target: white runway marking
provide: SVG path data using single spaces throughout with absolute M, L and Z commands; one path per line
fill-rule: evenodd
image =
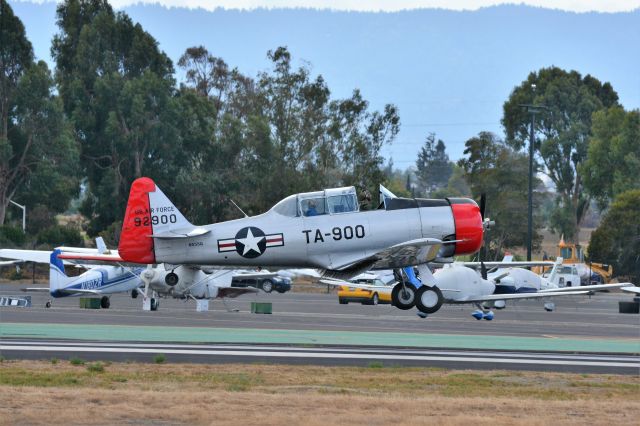
M 399 349 L 377 348 L 359 348 L 327 347 L 314 348 L 262 345 L 237 345 L 219 344 L 215 345 L 199 344 L 179 344 L 145 343 L 97 342 L 91 342 L 90 347 L 98 348 L 109 347 L 117 348 L 186 349 L 215 350 L 236 350 L 304 352 L 344 353 L 381 354 L 419 355 L 449 355 L 453 356 L 460 355 L 475 355 L 487 357 L 529 358 L 550 359 L 604 361 L 640 362 L 640 357 L 607 355 L 577 355 L 569 354 L 505 352 L 485 351 L 475 351 L 471 350 L 465 351 Z M 38 346 L 46 345 L 53 346 L 88 347 L 87 343 L 51 341 L 26 341 L 12 340 L 3 344 Z
M 103 353 L 156 354 L 160 352 L 166 355 L 197 355 L 230 357 L 277 358 L 375 360 L 427 362 L 433 361 L 469 363 L 514 364 L 593 367 L 640 369 L 640 359 L 631 356 L 627 362 L 621 362 L 604 357 L 595 357 L 591 360 L 577 359 L 542 359 L 536 354 L 530 354 L 531 358 L 527 359 L 512 357 L 510 353 L 494 353 L 499 357 L 483 354 L 470 357 L 468 353 L 451 351 L 449 356 L 435 355 L 423 355 L 379 353 L 369 353 L 358 350 L 351 350 L 347 353 L 343 352 L 324 352 L 312 349 L 308 351 L 276 350 L 257 347 L 247 347 L 251 349 L 238 350 L 238 346 L 228 350 L 215 349 L 177 348 L 172 345 L 157 347 L 141 347 L 137 345 L 123 344 L 119 347 L 98 346 L 94 345 L 89 346 L 61 345 L 10 344 L 3 342 L 0 346 L 0 351 L 62 352 L 86 353 L 85 352 Z

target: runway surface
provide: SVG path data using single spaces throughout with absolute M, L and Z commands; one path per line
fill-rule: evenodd
M 613 292 L 592 297 L 572 296 L 556 299 L 556 312 L 544 312 L 541 302 L 528 301 L 508 304 L 507 309 L 495 312 L 495 321 L 477 321 L 469 316 L 474 306 L 444 306 L 439 312 L 424 320 L 417 317 L 414 311 L 402 311 L 390 306 L 339 305 L 335 294 L 262 294 L 247 296 L 228 302 L 228 306 L 239 312 L 228 312 L 220 301 L 211 302 L 209 313 L 195 312 L 195 302 L 163 299 L 158 312 L 141 312 L 141 299 L 132 299 L 126 295 L 113 295 L 109 310 L 79 310 L 77 298 L 55 299 L 52 309 L 44 309 L 47 293 L 32 293 L 33 308 L 0 308 L 0 351 L 5 358 L 33 358 L 70 357 L 80 353 L 85 359 L 151 359 L 155 354 L 165 353 L 171 361 L 200 362 L 267 362 L 364 365 L 376 361 L 396 365 L 423 365 L 462 368 L 499 368 L 639 374 L 640 315 L 618 314 L 618 300 L 631 300 L 629 295 Z M 273 315 L 258 315 L 249 313 L 250 301 L 268 301 L 273 303 Z M 0 284 L 0 295 L 21 294 L 17 285 Z
M 367 366 L 375 362 L 382 366 L 423 366 L 474 369 L 495 369 L 553 371 L 601 373 L 636 374 L 640 371 L 640 357 L 625 355 L 582 355 L 553 353 L 493 351 L 392 349 L 375 347 L 304 347 L 261 345 L 153 344 L 89 341 L 81 342 L 38 340 L 39 341 L 4 339 L 0 343 L 0 350 L 13 358 L 30 359 L 40 359 L 44 356 L 51 358 L 67 358 L 71 355 L 85 359 L 120 361 L 151 361 L 159 354 L 163 354 L 169 362 L 210 363 L 213 357 L 216 363 L 261 362 L 294 364 L 349 365 Z

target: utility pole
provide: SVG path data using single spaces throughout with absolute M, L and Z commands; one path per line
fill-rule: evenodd
M 528 188 L 528 215 L 527 238 L 527 261 L 531 261 L 532 253 L 533 223 L 532 213 L 533 209 L 532 201 L 533 195 L 533 164 L 535 144 L 535 116 L 548 108 L 544 105 L 524 104 L 519 105 L 526 109 L 531 116 L 529 138 L 529 165 Z M 535 85 L 532 85 L 533 90 L 535 91 Z
M 23 213 L 22 222 L 22 228 L 24 233 L 26 234 L 26 206 L 24 205 L 19 204 L 11 200 L 9 200 L 9 202 L 22 209 Z

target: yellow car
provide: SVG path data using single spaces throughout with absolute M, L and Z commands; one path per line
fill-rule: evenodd
M 393 287 L 396 283 L 392 276 L 382 276 L 366 273 L 358 276 L 350 281 L 360 285 L 364 284 L 368 288 L 351 287 L 347 284 L 339 287 L 338 298 L 340 304 L 346 304 L 350 302 L 358 302 L 363 304 L 376 305 L 380 303 L 391 304 L 391 294 Z

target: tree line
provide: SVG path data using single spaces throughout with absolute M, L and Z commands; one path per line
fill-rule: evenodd
M 554 67 L 532 72 L 511 94 L 504 105 L 505 138 L 485 131 L 468 139 L 463 158 L 453 164 L 446 155 L 446 145 L 433 134 L 428 135 L 413 171 L 398 171 L 380 155 L 382 146 L 392 143 L 401 128 L 398 108 L 391 103 L 375 112 L 356 88 L 349 98 L 335 99 L 322 75 L 313 76 L 308 66 L 295 66 L 290 50 L 281 46 L 267 52 L 268 68 L 254 76 L 245 75 L 202 46 L 188 47 L 175 65 L 160 49 L 156 40 L 124 12 L 115 12 L 106 0 L 67 0 L 58 4 L 56 16 L 59 31 L 52 41 L 51 51 L 56 67 L 50 71 L 44 61 L 36 61 L 24 27 L 5 0 L 0 0 L 0 91 L 0 224 L 4 224 L 10 199 L 29 206 L 28 227 L 31 233 L 45 232 L 45 239 L 71 238 L 55 230 L 55 214 L 69 209 L 70 202 L 87 220 L 88 236 L 104 235 L 115 244 L 131 181 L 140 176 L 151 176 L 194 223 L 209 223 L 236 217 L 231 198 L 251 214 L 262 212 L 288 194 L 333 186 L 356 185 L 360 191 L 377 192 L 377 183 L 385 183 L 401 195 L 425 196 L 489 195 L 488 214 L 498 222 L 488 244 L 495 253 L 525 244 L 527 144 L 529 118 L 522 104 L 545 104 L 549 110 L 536 118 L 536 168 L 554 184 L 554 192 L 543 191 L 541 182 L 536 182 L 536 224 L 545 224 L 573 240 L 593 199 L 602 210 L 627 189 L 638 188 L 638 111 L 624 111 L 611 84 Z M 177 82 L 177 72 L 185 78 Z

